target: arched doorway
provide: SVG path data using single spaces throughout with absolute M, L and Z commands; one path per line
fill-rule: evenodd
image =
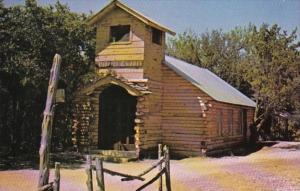
M 100 149 L 104 149 L 111 150 L 109 149 L 120 150 L 134 150 L 134 133 L 135 135 L 134 126 L 135 113 L 136 111 L 137 97 L 131 95 L 124 89 L 118 86 L 112 85 L 103 90 L 100 95 L 99 110 L 99 137 L 98 145 Z

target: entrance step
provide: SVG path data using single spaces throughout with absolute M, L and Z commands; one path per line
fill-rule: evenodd
M 91 153 L 93 158 L 98 157 L 100 157 L 102 160 L 110 162 L 122 163 L 125 162 L 134 161 L 138 159 L 138 157 L 135 151 L 129 151 L 111 150 L 92 150 Z

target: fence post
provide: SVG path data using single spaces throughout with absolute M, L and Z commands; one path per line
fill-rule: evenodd
M 53 185 L 53 191 L 59 191 L 60 189 L 60 164 L 59 162 L 55 162 L 55 177 Z
M 51 67 L 49 82 L 47 96 L 45 109 L 43 115 L 44 115 L 42 125 L 42 132 L 39 153 L 40 158 L 39 169 L 39 173 L 38 188 L 40 188 L 48 184 L 49 182 L 49 169 L 50 151 L 51 141 L 52 127 L 54 111 L 54 105 L 57 86 L 59 78 L 59 74 L 61 62 L 61 56 L 57 54 L 56 53 L 53 60 L 52 69 Z
M 88 191 L 93 191 L 93 187 L 92 176 L 92 170 L 91 166 L 92 164 L 91 157 L 90 155 L 86 155 L 86 169 L 87 179 L 86 183 L 88 188 Z
M 170 172 L 170 162 L 169 149 L 166 145 L 164 148 L 165 163 L 165 167 L 166 171 L 165 173 L 166 185 L 167 191 L 171 191 L 171 187 Z
M 96 177 L 98 189 L 100 191 L 105 191 L 104 175 L 103 168 L 103 163 L 102 159 L 96 158 Z
M 160 162 L 162 155 L 162 144 L 158 144 L 158 159 Z M 162 191 L 162 176 L 160 176 L 158 183 L 159 183 L 158 190 L 161 191 Z M 162 164 L 160 164 L 158 168 L 159 169 L 159 173 L 162 169 Z

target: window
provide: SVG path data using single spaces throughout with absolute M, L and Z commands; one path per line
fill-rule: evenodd
M 110 29 L 110 42 L 128 42 L 130 39 L 130 25 L 119 25 L 117 26 L 111 26 Z
M 156 44 L 161 45 L 162 43 L 162 31 L 158 30 L 159 29 L 152 28 L 152 42 Z
M 228 111 L 228 135 L 233 135 L 233 111 L 234 110 L 230 109 Z
M 238 125 L 238 131 L 237 129 L 238 134 L 242 134 L 245 130 L 246 133 L 245 129 L 247 126 L 247 110 L 245 109 L 241 109 L 239 110 Z
M 216 119 L 217 127 L 217 134 L 220 136 L 224 135 L 223 134 L 223 113 L 221 109 L 217 111 Z

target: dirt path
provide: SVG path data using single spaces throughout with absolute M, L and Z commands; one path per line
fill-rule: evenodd
M 173 190 L 178 191 L 229 191 L 233 190 L 248 191 L 300 191 L 300 149 L 293 147 L 275 146 L 269 148 L 265 148 L 253 154 L 243 157 L 202 158 L 190 158 L 178 161 L 174 160 L 171 161 L 171 177 Z M 36 189 L 36 183 L 38 174 L 38 170 L 25 169 L 27 170 L 18 170 L 0 171 L 0 191 L 28 191 Z M 61 185 L 61 191 L 82 191 L 86 190 L 86 177 L 83 167 L 75 169 L 61 169 L 61 176 L 62 180 Z M 135 175 L 142 171 L 156 161 L 153 160 L 146 160 L 142 161 L 122 164 L 104 163 L 104 167 L 114 170 Z M 134 190 L 144 183 L 140 181 L 121 182 L 119 177 L 107 175 L 105 177 L 106 191 Z M 150 191 L 157 190 L 157 182 L 145 190 Z M 154 172 L 145 177 L 148 181 L 157 172 Z

